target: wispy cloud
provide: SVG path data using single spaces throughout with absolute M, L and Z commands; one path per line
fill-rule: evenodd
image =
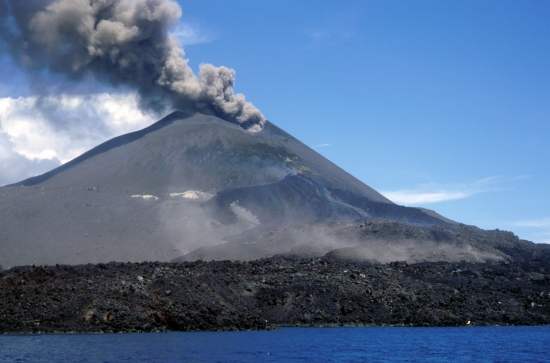
M 327 43 L 337 43 L 348 39 L 352 37 L 354 33 L 351 31 L 335 27 L 328 29 L 317 29 L 304 32 L 310 37 L 314 44 Z
M 467 198 L 479 193 L 491 192 L 509 190 L 512 188 L 501 186 L 505 182 L 515 180 L 528 178 L 530 176 L 511 177 L 495 176 L 491 176 L 466 184 L 456 184 L 443 186 L 435 184 L 425 184 L 411 189 L 392 191 L 380 191 L 383 195 L 397 204 L 414 205 L 436 203 L 455 200 Z
M 550 231 L 550 218 L 544 218 L 540 219 L 524 220 L 513 222 L 514 225 L 521 227 L 532 227 L 549 229 Z
M 492 176 L 484 178 L 472 183 L 472 185 L 483 185 L 491 183 L 497 181 L 501 180 L 504 178 L 501 176 Z
M 550 244 L 550 217 L 545 217 L 543 218 L 527 219 L 511 222 L 510 225 L 516 228 L 521 229 L 528 235 L 528 239 L 538 243 L 545 243 Z
M 348 10 L 350 11 L 340 13 L 335 15 L 331 14 L 325 23 L 320 26 L 315 26 L 304 31 L 305 35 L 310 38 L 314 46 L 324 44 L 333 45 L 351 39 L 355 33 L 355 25 L 357 22 L 358 17 L 357 12 L 353 10 Z
M 322 143 L 324 144 L 320 144 L 313 146 L 312 145 L 312 149 L 320 148 L 330 146 L 330 144 L 328 143 Z
M 111 94 L 104 93 L 88 95 L 63 95 L 40 97 L 0 98 L 0 185 L 15 182 L 28 177 L 39 174 L 70 160 L 89 149 L 115 136 L 145 127 L 157 119 L 154 115 L 144 114 L 139 107 L 139 100 L 137 94 Z
M 448 191 L 430 192 L 422 192 L 410 190 L 401 190 L 403 191 L 387 192 L 380 192 L 387 198 L 398 204 L 413 205 L 420 204 L 435 203 L 466 198 L 475 193 L 469 192 L 452 192 Z
M 197 24 L 193 24 L 186 22 L 179 22 L 169 34 L 178 39 L 182 45 L 186 46 L 187 45 L 202 44 L 211 42 L 217 39 L 217 37 L 212 30 L 206 30 L 204 27 Z

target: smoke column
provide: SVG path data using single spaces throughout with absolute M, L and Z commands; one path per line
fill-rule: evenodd
M 235 71 L 225 67 L 216 67 L 210 64 L 201 64 L 198 76 L 194 74 L 184 56 L 184 50 L 175 38 L 168 33 L 169 27 L 178 21 L 182 13 L 180 6 L 171 0 L 0 0 L 0 38 L 8 45 L 9 51 L 21 68 L 29 72 L 41 72 L 45 69 L 76 81 L 90 76 L 112 85 L 127 85 L 136 89 L 140 97 L 140 107 L 147 110 L 161 111 L 168 108 L 213 114 L 252 131 L 262 130 L 265 119 L 261 112 L 245 99 L 244 95 L 234 93 Z

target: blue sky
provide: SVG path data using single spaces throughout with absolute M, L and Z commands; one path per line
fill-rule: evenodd
M 267 118 L 364 182 L 400 204 L 430 208 L 453 220 L 487 229 L 506 229 L 535 242 L 550 242 L 550 1 L 281 1 L 212 1 L 179 1 L 183 11 L 181 21 L 173 31 L 182 41 L 190 65 L 196 71 L 202 62 L 226 66 L 237 70 L 236 91 L 243 93 Z M 102 123 L 100 131 L 70 126 L 65 129 L 52 128 L 39 139 L 29 139 L 25 124 L 9 118 L 9 101 L 0 101 L 0 120 L 4 129 L 4 155 L 0 128 L 0 165 L 12 165 L 5 160 L 23 157 L 32 161 L 16 173 L 0 172 L 0 182 L 43 171 L 106 138 L 141 127 L 153 121 L 153 117 L 135 114 L 134 120 L 123 119 L 116 125 Z M 20 73 L 5 54 L 0 60 L 0 99 L 32 96 L 31 79 Z M 112 109 L 118 101 L 93 96 L 86 116 L 117 115 L 130 113 Z M 108 88 L 91 81 L 79 87 L 82 92 L 111 92 Z

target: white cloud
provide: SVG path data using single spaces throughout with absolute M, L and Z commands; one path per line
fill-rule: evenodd
M 530 227 L 543 228 L 550 229 L 550 218 L 541 218 L 543 219 L 539 219 L 525 220 L 513 222 L 514 225 L 521 227 Z
M 539 243 L 543 243 L 550 244 L 550 226 L 545 228 L 547 229 L 544 231 L 535 232 L 534 235 L 534 239 L 533 237 L 534 242 Z
M 350 10 L 337 14 L 327 14 L 327 18 L 326 21 L 309 28 L 304 31 L 304 34 L 311 39 L 312 45 L 316 46 L 324 44 L 325 45 L 334 45 L 351 39 L 356 33 L 355 29 L 358 18 L 358 15 L 356 9 Z
M 422 192 L 407 190 L 401 190 L 403 191 L 385 192 L 381 192 L 385 197 L 398 204 L 413 205 L 420 204 L 433 203 L 466 198 L 472 195 L 472 192 L 451 192 L 447 191 L 431 192 Z
M 542 218 L 526 220 L 522 220 L 509 223 L 510 226 L 513 226 L 514 230 L 518 230 L 521 231 L 521 235 L 528 240 L 532 241 L 536 243 L 546 243 L 550 244 L 550 217 L 548 218 Z
M 26 178 L 32 175 L 37 175 L 46 172 L 59 165 L 60 161 L 56 159 L 46 160 L 30 160 L 19 154 L 13 151 L 13 145 L 6 133 L 0 130 L 0 186 L 12 183 Z
M 380 193 L 397 204 L 407 205 L 411 206 L 452 201 L 471 197 L 477 194 L 483 193 L 503 191 L 513 189 L 508 187 L 517 181 L 526 179 L 532 177 L 529 175 L 522 175 L 509 177 L 501 176 L 491 176 L 470 183 L 441 185 L 435 184 L 424 184 L 408 190 L 386 191 Z M 528 219 L 505 223 L 501 221 L 497 221 L 499 225 L 505 224 L 512 229 L 522 238 L 538 243 L 550 243 L 550 217 Z
M 72 159 L 93 147 L 115 136 L 140 129 L 157 120 L 155 116 L 145 114 L 139 109 L 137 94 L 111 94 L 104 93 L 89 95 L 65 95 L 41 97 L 0 98 L 0 185 L 15 182 L 28 177 L 42 173 Z
M 471 184 L 474 185 L 484 185 L 501 180 L 502 178 L 502 176 L 491 176 L 479 180 Z
M 332 45 L 340 43 L 349 39 L 354 35 L 354 32 L 343 29 L 333 28 L 329 29 L 319 29 L 307 31 L 304 33 L 311 39 L 313 47 L 324 44 L 327 45 Z
M 185 22 L 179 22 L 170 33 L 170 35 L 178 39 L 183 46 L 188 45 L 201 44 L 208 43 L 213 41 L 217 38 L 212 31 L 206 30 L 202 27 L 196 24 L 192 24 Z
M 322 143 L 324 144 L 320 144 L 310 147 L 313 149 L 324 147 L 330 146 L 330 144 L 328 143 Z
M 510 188 L 499 186 L 503 183 L 509 181 L 527 178 L 528 176 L 514 177 L 490 176 L 468 184 L 460 184 L 444 186 L 440 186 L 435 184 L 428 184 L 419 186 L 415 189 L 391 191 L 380 191 L 383 195 L 397 204 L 414 205 L 436 203 L 461 199 L 467 198 L 479 193 L 491 192 L 509 190 Z

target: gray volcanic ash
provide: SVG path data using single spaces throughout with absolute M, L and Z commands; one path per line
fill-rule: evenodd
M 263 127 L 266 118 L 241 94 L 234 94 L 235 71 L 225 67 L 216 67 L 210 64 L 201 65 L 198 76 L 194 74 L 177 39 L 170 35 L 169 30 L 181 17 L 182 11 L 178 3 L 172 0 L 35 0 L 31 1 L 8 0 L 0 2 L 0 40 L 6 43 L 14 60 L 24 70 L 36 76 L 46 71 L 59 75 L 61 80 L 79 81 L 90 78 L 115 86 L 124 85 L 136 90 L 139 94 L 142 108 L 155 111 L 175 109 L 213 114 L 240 125 L 247 129 L 258 131 Z

